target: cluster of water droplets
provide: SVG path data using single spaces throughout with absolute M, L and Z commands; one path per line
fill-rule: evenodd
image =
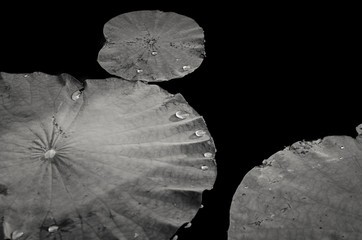
M 178 119 L 183 120 L 187 119 L 190 115 L 189 113 L 183 110 L 180 110 L 176 112 L 175 115 Z M 195 136 L 200 138 L 206 135 L 208 133 L 204 130 L 200 129 L 201 130 L 196 130 L 194 133 Z M 206 152 L 202 155 L 206 158 L 213 158 L 213 153 L 209 152 Z M 208 166 L 204 165 L 203 165 L 199 168 L 203 171 L 207 171 L 209 168 Z
M 344 150 L 345 148 L 342 144 L 340 147 L 341 150 Z M 344 158 L 341 156 L 340 155 L 339 160 L 342 160 Z

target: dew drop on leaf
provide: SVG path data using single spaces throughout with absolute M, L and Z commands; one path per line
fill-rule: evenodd
M 196 136 L 201 137 L 205 135 L 207 133 L 203 130 L 197 130 L 195 133 Z
M 176 115 L 177 118 L 182 119 L 186 119 L 189 115 L 189 113 L 182 111 L 177 111 L 175 115 Z
M 184 227 L 185 228 L 190 228 L 192 225 L 192 223 L 191 222 L 187 223 Z
M 78 90 L 74 92 L 71 97 L 73 101 L 74 100 L 75 101 L 79 99 L 81 94 L 81 91 Z
M 58 231 L 59 227 L 55 225 L 52 226 L 51 225 L 48 229 L 48 232 L 52 233 Z
M 202 165 L 201 168 L 203 171 L 207 171 L 208 170 L 208 166 L 204 165 Z
M 16 230 L 11 234 L 11 239 L 14 240 L 18 240 L 25 234 L 23 232 Z
M 186 71 L 191 69 L 192 68 L 188 65 L 186 65 L 181 68 L 185 71 Z

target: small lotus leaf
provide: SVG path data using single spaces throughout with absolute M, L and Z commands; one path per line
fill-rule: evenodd
M 106 43 L 100 51 L 98 57 L 98 62 L 108 73 L 130 80 L 159 81 L 164 81 L 182 77 L 192 72 L 200 66 L 205 55 L 204 44 L 204 36 L 202 28 L 191 18 L 173 12 L 151 11 L 136 11 L 122 14 L 113 18 L 106 23 L 103 31 L 106 38 Z

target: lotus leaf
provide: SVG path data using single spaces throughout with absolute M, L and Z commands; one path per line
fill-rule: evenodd
M 214 144 L 203 119 L 185 100 L 180 94 L 170 94 L 158 87 L 137 81 L 130 81 L 112 78 L 101 80 L 86 80 L 84 85 L 68 74 L 56 76 L 36 72 L 31 74 L 17 74 L 1 73 L 0 84 L 0 214 L 2 218 L 3 238 L 10 239 L 44 240 L 48 239 L 87 240 L 97 239 L 118 240 L 133 239 L 152 240 L 169 239 L 179 226 L 190 221 L 201 205 L 201 195 L 204 189 L 211 188 L 215 179 L 216 169 L 214 162 L 215 149 Z
M 351 239 L 355 240 L 362 239 L 362 166 L 362 138 L 360 126 L 356 128 L 359 134 L 357 138 L 346 136 L 330 136 L 314 141 L 300 141 L 273 155 L 268 159 L 263 161 L 263 165 L 252 169 L 244 178 L 235 195 L 232 203 L 229 236 L 231 240 L 272 240 L 309 239 L 314 240 Z
M 108 73 L 130 80 L 159 81 L 164 81 L 182 77 L 192 72 L 200 66 L 205 55 L 204 46 L 204 36 L 202 28 L 191 18 L 173 12 L 151 11 L 135 11 L 122 14 L 113 18 L 106 23 L 103 30 L 106 41 L 98 56 L 98 62 Z

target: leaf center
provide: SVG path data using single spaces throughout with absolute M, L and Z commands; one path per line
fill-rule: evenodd
M 56 153 L 57 152 L 53 149 L 48 149 L 50 150 L 46 151 L 44 155 L 45 159 L 50 159 L 54 157 Z

